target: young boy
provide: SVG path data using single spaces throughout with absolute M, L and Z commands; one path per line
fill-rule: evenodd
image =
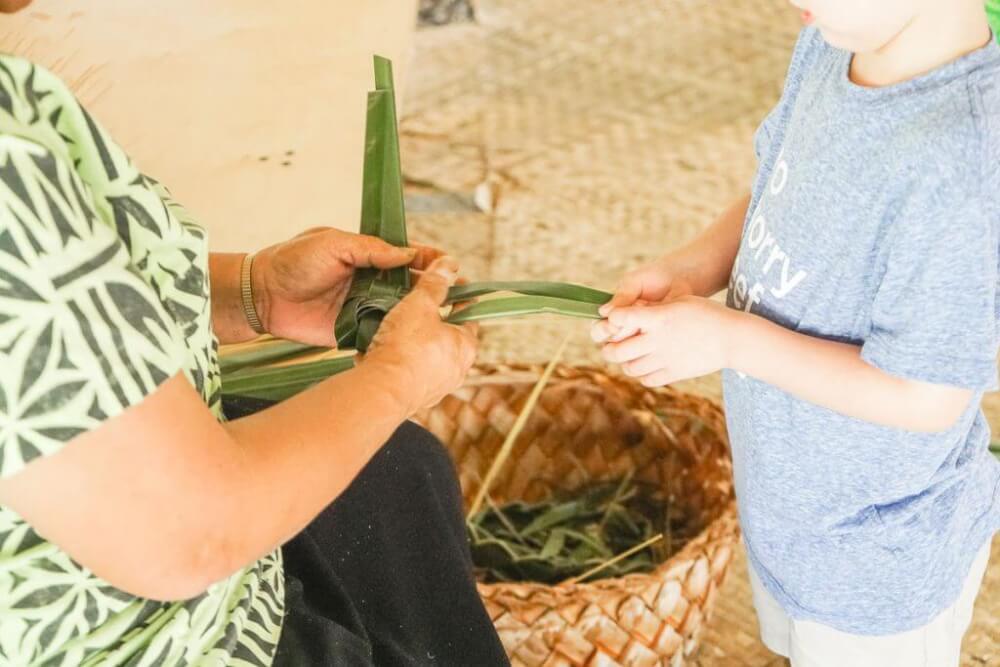
M 722 370 L 738 500 L 763 642 L 798 667 L 942 667 L 959 664 L 960 647 L 988 559 L 990 538 L 1000 526 L 1000 465 L 988 452 L 989 428 L 979 406 L 984 391 L 997 388 L 1000 239 L 1000 47 L 992 38 L 981 0 L 793 0 L 807 25 L 796 46 L 782 98 L 754 137 L 759 169 L 750 193 L 735 204 L 691 244 L 625 276 L 592 333 L 607 358 L 650 387 Z M 727 307 L 705 298 L 729 285 Z

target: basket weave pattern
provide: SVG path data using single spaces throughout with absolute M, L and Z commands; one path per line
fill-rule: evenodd
M 593 482 L 618 479 L 631 469 L 636 480 L 654 484 L 702 530 L 653 572 L 580 584 L 549 585 L 530 583 L 479 584 L 481 594 L 514 666 L 680 665 L 693 653 L 733 554 L 738 534 L 725 423 L 720 407 L 706 399 L 667 388 L 650 389 L 600 369 L 563 366 L 557 368 L 491 491 L 494 502 L 534 501 Z M 528 365 L 479 365 L 463 388 L 416 418 L 446 444 L 456 462 L 466 504 L 471 501 L 542 368 Z

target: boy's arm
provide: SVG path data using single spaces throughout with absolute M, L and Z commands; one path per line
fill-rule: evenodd
M 916 381 L 889 374 L 864 361 L 860 346 L 819 339 L 787 329 L 761 317 L 737 311 L 729 311 L 733 319 L 729 327 L 729 367 L 773 385 L 799 398 L 849 416 L 886 426 L 924 432 L 946 431 L 958 420 L 968 406 L 973 393 L 970 389 Z
M 692 241 L 648 264 L 626 273 L 620 281 L 610 302 L 601 307 L 600 312 L 606 318 L 613 308 L 630 306 L 639 303 L 657 303 L 687 295 L 710 296 L 726 288 L 739 247 L 743 225 L 751 199 L 749 191 L 732 204 L 708 227 Z M 628 331 L 611 331 L 605 319 L 595 325 L 600 332 L 597 336 L 613 337 L 622 340 L 636 333 Z
M 940 432 L 952 426 L 968 406 L 973 391 L 952 386 L 915 381 L 884 372 L 862 359 L 862 347 L 831 341 L 792 331 L 756 315 L 731 309 L 708 299 L 687 296 L 662 305 L 616 309 L 610 314 L 611 326 L 639 331 L 625 341 L 607 343 L 602 350 L 607 361 L 620 363 L 625 374 L 639 378 L 647 386 L 658 386 L 730 368 L 777 387 L 794 396 L 848 416 L 889 427 L 925 432 Z
M 727 208 L 717 219 L 690 243 L 676 251 L 667 254 L 660 260 L 673 271 L 687 277 L 692 294 L 708 297 L 726 289 L 739 248 L 744 223 L 751 199 L 751 194 L 747 192 Z

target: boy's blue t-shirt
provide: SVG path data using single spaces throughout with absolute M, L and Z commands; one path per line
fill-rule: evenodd
M 874 425 L 798 399 L 757 379 L 726 370 L 724 385 L 740 516 L 750 560 L 763 583 L 793 618 L 814 620 L 849 633 L 876 635 L 904 631 L 926 623 L 956 599 L 975 554 L 1000 526 L 1000 465 L 988 451 L 989 427 L 979 407 L 982 392 L 997 387 L 1000 237 L 1000 46 L 994 43 L 919 78 L 884 88 L 863 88 L 849 81 L 850 54 L 830 47 L 815 29 L 806 29 L 796 46 L 782 99 L 757 132 L 755 143 L 759 165 L 737 261 L 730 282 L 729 303 L 805 334 L 860 345 L 865 361 L 897 377 L 973 389 L 976 395 L 961 418 L 947 433 L 927 434 Z

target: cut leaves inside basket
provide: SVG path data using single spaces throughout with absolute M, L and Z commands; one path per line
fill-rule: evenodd
M 528 581 L 556 584 L 594 572 L 592 578 L 618 577 L 637 572 L 649 572 L 669 556 L 668 551 L 683 546 L 686 532 L 683 517 L 672 515 L 669 507 L 650 486 L 635 483 L 629 476 L 618 481 L 598 484 L 539 503 L 513 502 L 499 507 L 491 502 L 468 521 L 468 528 L 474 563 L 481 580 L 485 582 L 510 581 Z

